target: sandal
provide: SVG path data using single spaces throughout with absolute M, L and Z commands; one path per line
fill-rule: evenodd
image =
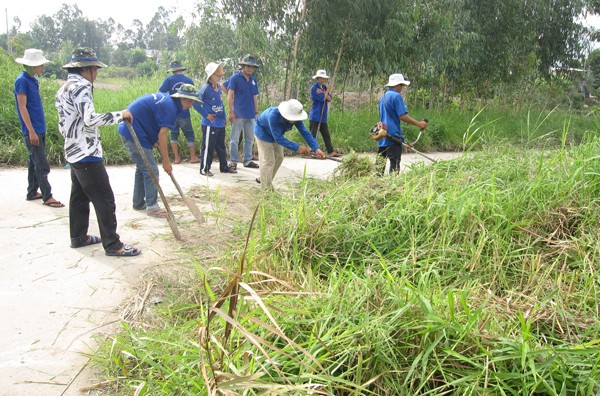
M 97 236 L 93 235 L 87 235 L 86 242 L 82 244 L 75 244 L 72 242 L 70 246 L 72 248 L 77 248 L 92 245 L 97 244 L 101 242 L 101 238 Z
M 123 244 L 123 246 L 118 251 L 112 252 L 106 252 L 104 253 L 108 256 L 116 256 L 123 257 L 136 256 L 140 254 L 141 250 L 127 244 Z
M 42 196 L 43 197 L 41 193 L 37 192 L 34 196 L 30 198 L 26 198 L 27 201 L 31 201 L 35 200 L 42 199 Z
M 165 210 L 161 209 L 157 209 L 157 210 L 147 212 L 148 215 L 152 217 L 162 218 L 166 218 L 167 217 L 167 213 Z
M 65 206 L 64 204 L 59 201 L 47 201 L 42 204 L 53 208 L 61 208 Z

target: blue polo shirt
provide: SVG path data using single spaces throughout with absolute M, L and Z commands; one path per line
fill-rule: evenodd
M 28 136 L 29 132 L 22 118 L 19 108 L 17 98 L 18 94 L 25 94 L 27 97 L 26 107 L 30 117 L 32 126 L 37 134 L 42 134 L 46 133 L 46 124 L 43 106 L 41 96 L 39 90 L 39 81 L 25 71 L 22 71 L 20 75 L 16 78 L 14 86 L 14 92 L 15 102 L 17 109 L 18 116 L 21 126 L 21 131 L 23 136 Z
M 291 123 L 285 120 L 279 111 L 278 107 L 274 106 L 267 109 L 260 114 L 256 121 L 254 128 L 255 137 L 263 141 L 271 143 L 274 142 L 293 151 L 298 151 L 300 145 L 285 138 L 284 134 L 289 131 L 295 126 L 301 134 L 311 150 L 315 150 L 319 148 L 318 143 L 312 135 L 306 128 L 303 122 L 299 121 Z
M 387 133 L 395 137 L 404 141 L 404 136 L 403 131 L 400 125 L 400 116 L 408 113 L 405 103 L 401 94 L 389 88 L 379 101 L 379 107 L 380 121 L 386 124 L 387 129 Z M 394 142 L 386 137 L 378 141 L 378 147 L 384 147 L 391 146 Z
M 257 109 L 255 109 L 254 102 L 254 96 L 259 94 L 258 86 L 256 78 L 253 75 L 247 80 L 241 71 L 237 71 L 228 81 L 227 89 L 234 90 L 234 99 L 233 110 L 236 118 L 244 118 L 246 119 L 255 118 Z
M 217 128 L 223 128 L 226 124 L 226 116 L 224 110 L 224 106 L 222 98 L 222 90 L 219 85 L 216 90 L 208 83 L 204 83 L 199 89 L 198 93 L 203 103 L 202 108 L 197 110 L 202 114 L 202 120 L 200 124 Z M 210 114 L 215 114 L 215 121 L 213 122 L 206 118 Z
M 309 120 L 315 122 L 320 122 L 325 125 L 328 121 L 328 102 L 325 101 L 325 91 L 328 87 L 325 85 L 321 85 L 317 82 L 311 87 L 311 96 L 313 103 L 309 116 Z M 331 94 L 327 94 L 331 98 Z
M 181 73 L 177 73 L 167 77 L 163 82 L 159 88 L 159 92 L 172 94 L 176 93 L 179 88 L 184 84 L 190 84 L 195 85 L 192 79 Z M 177 117 L 185 119 L 190 118 L 190 114 L 189 110 L 184 110 L 180 108 L 180 112 Z
M 133 119 L 132 125 L 142 147 L 151 149 L 158 141 L 158 133 L 161 127 L 172 129 L 175 123 L 177 114 L 177 108 L 175 104 L 176 99 L 172 99 L 169 94 L 157 93 L 153 93 L 142 96 L 135 100 L 128 106 L 128 110 L 132 113 Z M 125 123 L 120 123 L 118 127 L 118 133 L 128 140 L 133 140 Z

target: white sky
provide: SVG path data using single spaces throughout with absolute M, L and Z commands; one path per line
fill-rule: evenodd
M 165 0 L 92 0 L 81 1 L 65 0 L 14 0 L 5 2 L 1 7 L 0 32 L 5 34 L 7 30 L 7 15 L 9 28 L 14 25 L 13 19 L 16 15 L 21 21 L 21 32 L 30 31 L 30 24 L 38 17 L 42 15 L 52 16 L 61 9 L 63 4 L 71 5 L 76 4 L 86 18 L 90 20 L 102 19 L 106 20 L 112 17 L 116 22 L 121 24 L 125 27 L 131 27 L 133 19 L 138 19 L 144 24 L 148 24 L 161 5 L 167 10 L 176 9 L 176 15 L 188 15 L 195 11 L 198 0 L 180 0 L 176 2 Z M 190 18 L 185 18 L 188 23 Z M 176 19 L 175 15 L 172 20 Z

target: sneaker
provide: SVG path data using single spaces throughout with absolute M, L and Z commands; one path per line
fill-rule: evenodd
M 258 169 L 259 167 L 259 165 L 254 162 L 251 161 L 247 164 L 243 166 L 247 168 L 251 168 Z
M 204 176 L 207 176 L 211 177 L 215 175 L 212 172 L 208 171 L 202 171 L 201 169 L 200 174 Z
M 228 165 L 230 169 L 237 170 L 237 163 L 232 162 L 231 161 Z
M 224 170 L 221 170 L 221 173 L 237 173 L 237 170 L 234 169 L 230 167 L 228 167 Z

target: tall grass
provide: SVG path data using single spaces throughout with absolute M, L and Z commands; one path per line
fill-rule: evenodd
M 164 305 L 154 327 L 126 327 L 95 356 L 115 381 L 114 394 L 129 394 L 134 387 L 141 394 L 226 394 L 431 395 L 495 394 L 588 395 L 600 392 L 598 281 L 600 213 L 600 138 L 578 147 L 561 146 L 549 151 L 535 151 L 514 147 L 486 149 L 475 155 L 428 166 L 418 166 L 400 176 L 351 178 L 341 177 L 328 181 L 306 180 L 287 195 L 264 196 L 246 245 L 235 253 L 240 264 L 214 263 L 215 267 L 198 266 L 198 277 L 189 284 L 185 300 L 180 292 Z M 231 272 L 229 283 L 221 283 L 223 273 Z

